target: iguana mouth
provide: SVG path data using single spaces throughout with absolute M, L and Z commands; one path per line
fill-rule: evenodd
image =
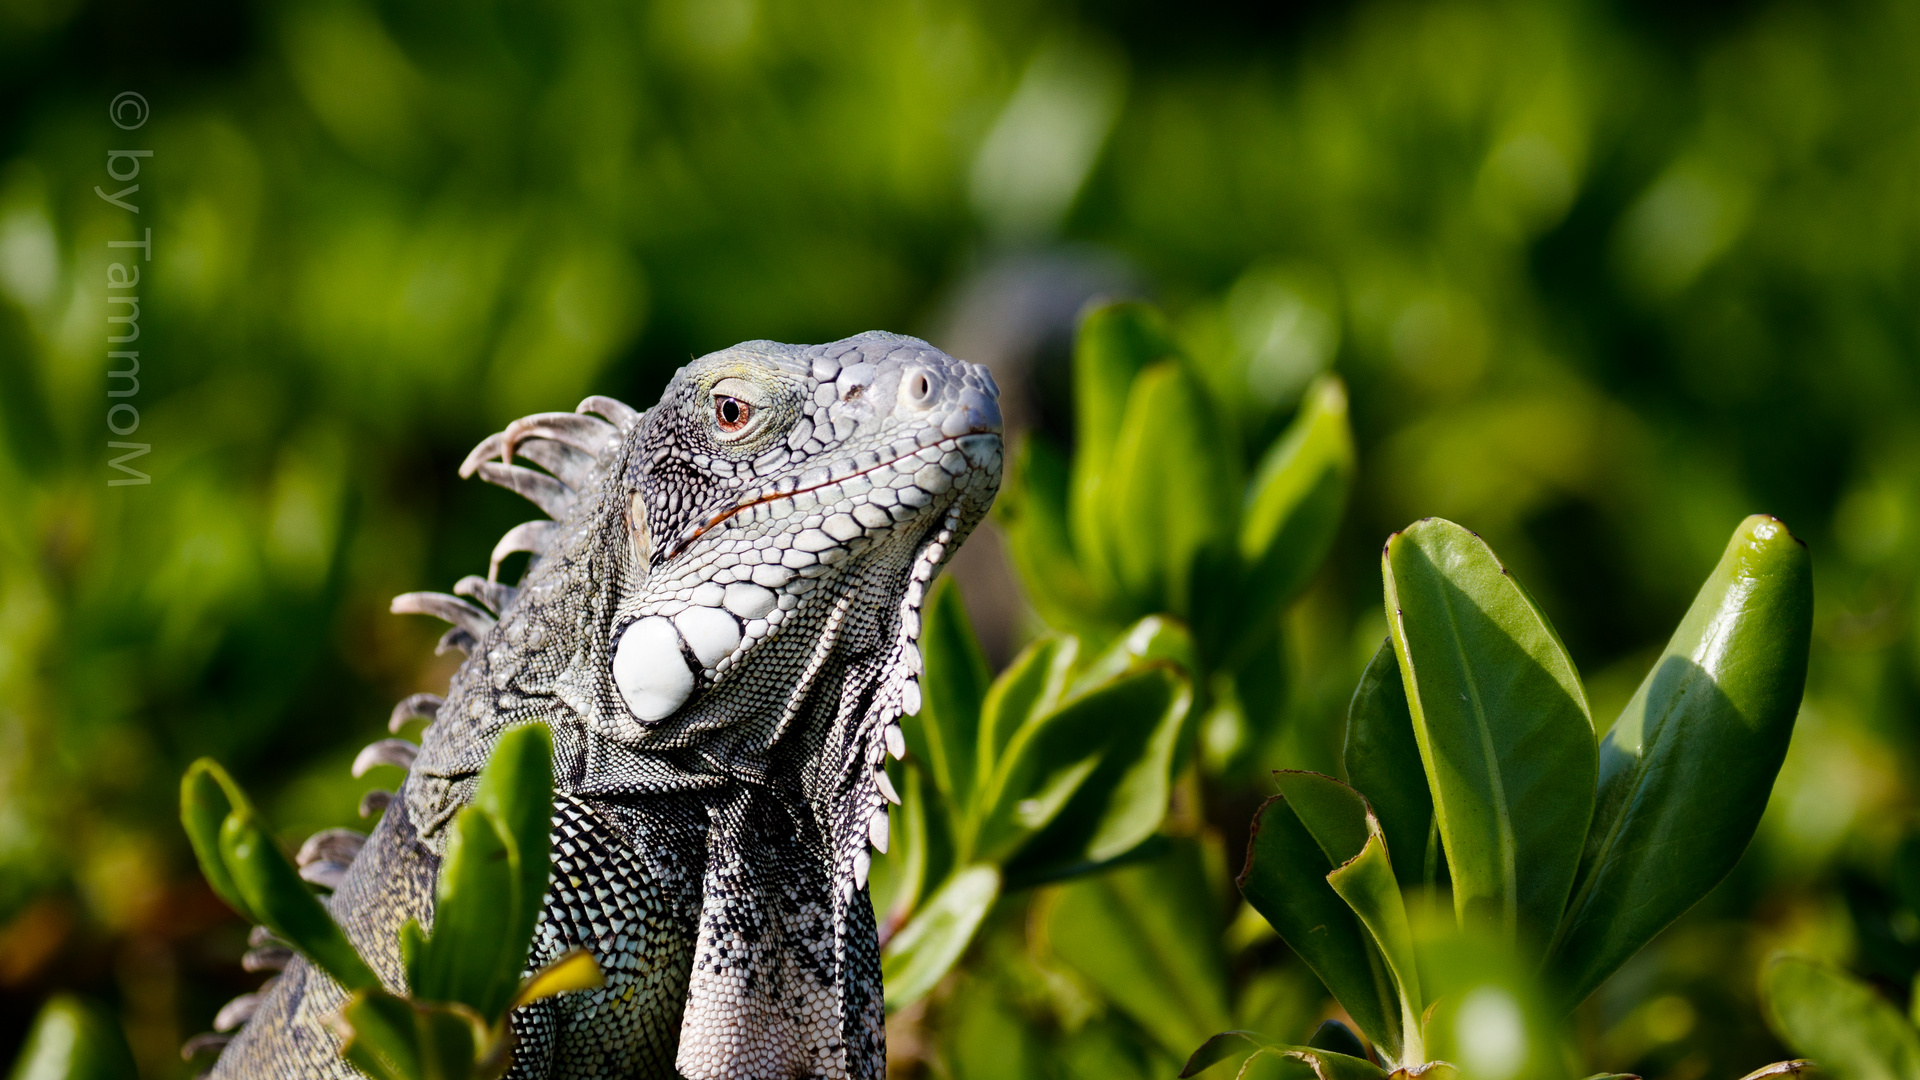
M 839 477 L 806 487 L 797 487 L 789 491 L 776 491 L 756 496 L 714 514 L 694 528 L 684 532 L 663 557 L 668 560 L 676 558 L 703 536 L 732 518 L 757 506 L 838 485 L 918 457 L 925 450 L 930 448 L 957 449 L 967 440 L 985 435 L 1000 436 L 998 428 L 984 426 L 972 427 L 961 435 L 949 437 L 916 450 Z

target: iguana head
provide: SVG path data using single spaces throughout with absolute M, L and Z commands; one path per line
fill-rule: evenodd
M 395 609 L 432 611 L 460 622 L 450 637 L 474 650 L 413 772 L 450 781 L 476 773 L 499 729 L 530 718 L 553 725 L 562 786 L 580 796 L 665 790 L 714 778 L 800 785 L 861 886 L 866 878 L 865 840 L 885 844 L 885 751 L 901 752 L 897 718 L 919 710 L 919 608 L 931 579 L 986 511 L 998 487 L 1002 455 L 997 389 L 985 368 L 953 359 L 919 339 L 874 332 L 819 347 L 752 341 L 699 358 L 674 374 L 657 406 L 639 414 L 605 398 L 589 398 L 579 413 L 530 416 L 481 444 L 463 467 L 536 500 L 553 518 L 512 530 L 496 549 L 492 577 L 513 550 L 532 550 L 535 559 L 519 589 L 470 578 L 455 590 L 495 607 L 501 620 L 452 598 L 410 593 Z M 411 791 L 425 836 L 450 809 L 418 805 L 428 786 Z M 512 464 L 518 455 L 546 471 Z

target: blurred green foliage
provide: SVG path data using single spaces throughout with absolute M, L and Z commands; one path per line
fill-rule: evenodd
M 141 7 L 85 0 L 0 3 L 0 846 L 0 1057 L 52 990 L 76 987 L 114 1000 L 146 1076 L 182 1070 L 174 1048 L 237 991 L 244 931 L 204 889 L 169 812 L 175 777 L 202 753 L 228 761 L 291 837 L 354 820 L 346 764 L 400 694 L 444 687 L 428 629 L 383 615 L 388 596 L 469 573 L 521 512 L 510 496 L 452 479 L 463 451 L 505 419 L 607 391 L 644 404 L 685 357 L 751 337 L 818 342 L 877 326 L 943 336 L 949 301 L 1003 260 L 1037 252 L 1118 260 L 1168 311 L 1167 334 L 1194 358 L 1245 476 L 1327 370 L 1348 386 L 1358 470 L 1333 554 L 1271 635 L 1273 723 L 1250 733 L 1209 715 L 1226 784 L 1216 806 L 1175 795 L 1172 826 L 1206 886 L 1188 899 L 1220 928 L 1232 993 L 1205 1015 L 1303 1040 L 1329 1009 L 1310 972 L 1236 912 L 1227 882 L 1267 768 L 1336 770 L 1347 698 L 1382 636 L 1376 545 L 1410 519 L 1441 514 L 1485 535 L 1560 629 L 1598 718 L 1618 715 L 1742 515 L 1762 509 L 1790 521 L 1816 554 L 1813 660 L 1798 730 L 1754 847 L 1723 885 L 1600 988 L 1576 1018 L 1593 1059 L 1659 1077 L 1732 1076 L 1779 1056 L 1755 995 L 1762 961 L 1777 945 L 1852 968 L 1901 1006 L 1920 961 L 1920 892 L 1908 871 L 1920 777 L 1920 401 L 1920 206 L 1909 193 L 1920 152 L 1920 14 L 1896 0 L 1643 3 L 1376 0 L 1254 10 L 942 0 L 921 4 L 669 0 L 640 6 L 301 1 Z M 938 1062 L 951 1075 L 1169 1075 L 1184 1052 L 1152 1007 L 1103 989 L 1086 926 L 1136 927 L 1124 870 L 1033 894 L 990 915 L 961 976 L 894 1020 L 894 1056 Z M 107 268 L 146 227 L 138 395 L 106 399 Z M 143 147 L 137 217 L 104 201 L 107 150 Z M 108 487 L 107 440 L 147 442 L 150 485 Z M 1065 450 L 1074 409 L 1041 364 L 1036 416 Z M 114 128 L 107 102 L 131 88 L 153 105 L 144 128 Z M 108 434 L 107 404 L 137 407 L 137 433 Z

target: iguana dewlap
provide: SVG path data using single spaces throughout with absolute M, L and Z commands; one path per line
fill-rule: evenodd
M 887 848 L 885 757 L 903 753 L 898 717 L 919 711 L 919 610 L 929 583 L 991 504 L 1003 459 L 996 386 L 987 372 L 912 338 L 875 332 L 816 347 L 753 341 L 700 358 L 675 374 L 657 405 L 641 414 L 607 398 L 589 398 L 578 413 L 529 416 L 480 444 L 461 469 L 525 494 L 550 517 L 512 529 L 495 550 L 490 577 L 463 579 L 454 595 L 407 594 L 394 607 L 452 621 L 445 643 L 469 652 L 443 703 L 422 694 L 396 708 L 395 726 L 418 714 L 432 719 L 419 748 L 393 739 L 370 747 L 361 759 L 412 766 L 370 838 L 330 831 L 302 851 L 303 874 L 336 887 L 329 908 L 390 988 L 403 988 L 395 932 L 410 917 L 430 926 L 434 879 L 451 817 L 465 802 L 501 731 L 519 723 L 548 724 L 555 743 L 554 871 L 529 966 L 581 945 L 598 957 L 608 983 L 517 1012 L 515 1077 L 881 1077 L 885 1069 L 882 992 L 877 936 L 866 888 L 871 848 Z M 338 988 L 296 956 L 262 994 L 222 1012 L 226 1022 L 248 1018 L 213 1069 L 215 1078 L 353 1077 L 324 1021 L 344 1000 Z M 513 551 L 534 553 L 518 588 L 493 580 Z M 271 967 L 286 957 L 269 943 L 253 965 Z

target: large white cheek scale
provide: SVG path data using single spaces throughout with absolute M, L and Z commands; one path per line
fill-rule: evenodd
M 612 669 L 614 680 L 628 708 L 642 721 L 651 722 L 666 718 L 688 699 L 693 689 L 694 676 L 683 655 L 680 636 L 671 621 L 661 616 L 648 616 L 630 624 L 615 645 Z

